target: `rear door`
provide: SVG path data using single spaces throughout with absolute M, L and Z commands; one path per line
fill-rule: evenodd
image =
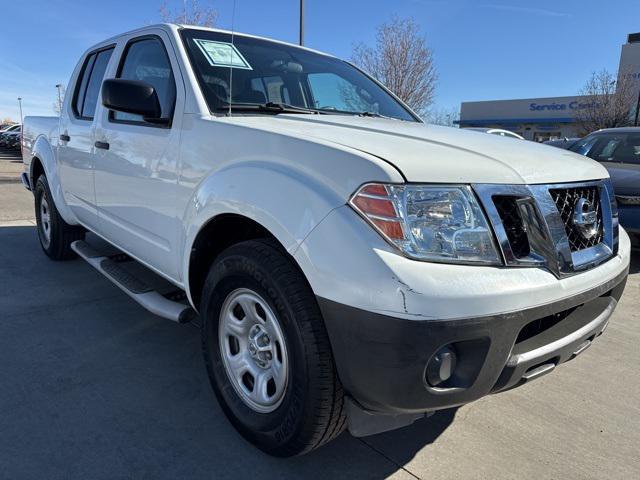
M 102 107 L 95 138 L 97 148 L 94 156 L 96 198 L 98 209 L 100 233 L 119 247 L 171 279 L 177 279 L 175 255 L 180 223 L 175 202 L 178 176 L 178 160 L 182 110 L 184 103 L 184 85 L 170 40 L 162 30 L 153 30 L 151 34 L 126 38 L 115 77 L 146 82 L 154 87 L 159 97 L 164 123 L 151 123 L 136 115 L 112 111 Z
M 96 202 L 95 198 L 93 168 L 94 132 L 94 119 L 100 95 L 100 88 L 114 49 L 112 45 L 93 51 L 86 55 L 73 89 L 71 101 L 65 103 L 64 111 L 61 113 L 60 136 L 58 140 L 58 154 L 60 183 L 65 200 L 80 222 L 94 229 L 97 225 Z

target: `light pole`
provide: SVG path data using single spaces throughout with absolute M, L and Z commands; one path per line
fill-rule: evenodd
M 20 118 L 20 123 L 22 126 L 23 122 L 22 103 L 22 98 L 20 97 L 17 98 L 19 104 Z
M 637 128 L 638 124 L 640 111 L 640 89 L 638 93 L 638 98 L 636 104 L 636 108 L 634 126 L 636 126 Z
M 58 113 L 61 114 L 62 112 L 62 103 L 61 92 L 62 84 L 56 84 L 58 100 Z
M 302 47 L 304 44 L 304 0 L 300 0 L 300 4 L 299 33 L 299 43 Z

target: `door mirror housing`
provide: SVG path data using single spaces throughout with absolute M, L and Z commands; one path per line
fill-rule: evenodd
M 143 116 L 144 120 L 151 123 L 168 123 L 168 119 L 163 119 L 161 108 L 155 88 L 148 83 L 142 81 L 121 79 L 108 79 L 103 81 L 102 90 L 102 102 L 105 107 L 111 110 Z

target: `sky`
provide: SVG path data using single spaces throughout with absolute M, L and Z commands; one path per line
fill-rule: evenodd
M 617 69 L 621 44 L 626 43 L 626 34 L 640 31 L 640 0 L 510 0 L 306 0 L 306 46 L 348 59 L 356 42 L 374 43 L 376 27 L 394 15 L 412 18 L 418 23 L 434 55 L 439 76 L 434 108 L 445 110 L 458 109 L 461 101 L 576 95 L 592 72 L 605 68 L 613 72 Z M 19 118 L 17 96 L 23 97 L 23 115 L 52 115 L 57 83 L 66 84 L 82 52 L 93 44 L 111 36 L 145 25 L 160 22 L 159 8 L 163 0 L 4 0 L 0 6 L 0 120 L 6 117 Z M 233 19 L 234 30 L 296 43 L 298 38 L 298 0 L 236 0 L 235 13 L 232 0 L 199 0 L 200 5 L 209 5 L 219 10 L 218 27 L 231 29 Z M 181 8 L 182 0 L 170 0 L 167 5 L 175 10 Z

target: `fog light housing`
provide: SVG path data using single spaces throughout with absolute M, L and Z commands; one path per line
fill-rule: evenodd
M 438 350 L 434 356 L 429 361 L 427 365 L 425 374 L 428 384 L 433 387 L 441 387 L 452 377 L 456 367 L 457 361 L 457 356 L 455 350 L 452 345 L 447 345 Z

